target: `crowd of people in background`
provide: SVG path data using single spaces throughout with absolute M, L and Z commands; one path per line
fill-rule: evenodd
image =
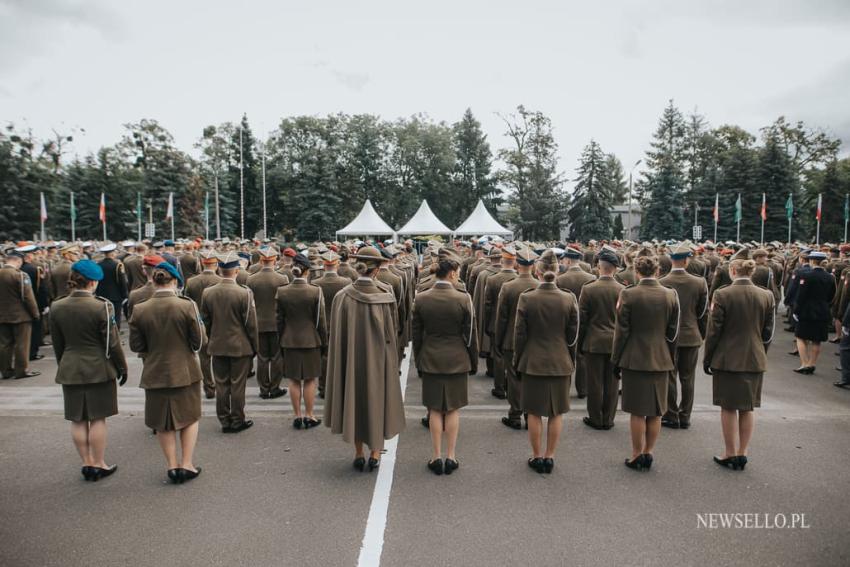
M 379 467 L 383 445 L 406 427 L 400 376 L 402 360 L 409 355 L 419 376 L 432 447 L 427 467 L 436 475 L 451 474 L 461 466 L 457 453 L 461 409 L 468 404 L 468 381 L 482 364 L 493 383 L 491 395 L 508 403 L 504 427 L 529 430 L 529 467 L 541 474 L 551 474 L 572 388 L 587 403 L 586 427 L 602 432 L 614 427 L 618 407 L 628 414 L 632 449 L 623 463 L 632 470 L 651 470 L 661 428 L 690 429 L 700 349 L 703 371 L 712 377 L 712 403 L 719 407 L 725 450 L 713 460 L 733 470 L 745 469 L 779 304 L 784 303 L 788 331 L 794 332 L 799 375 L 815 374 L 824 341 L 840 343 L 839 387 L 850 389 L 850 245 L 659 242 L 534 243 L 486 237 L 467 241 L 358 241 L 299 243 L 221 239 L 144 242 L 6 242 L 0 272 L 0 368 L 3 378 L 23 379 L 39 375 L 28 364 L 43 357 L 38 349 L 51 343 L 58 365 L 55 381 L 63 387 L 65 409 L 85 480 L 97 481 L 116 472 L 106 460 L 106 419 L 118 413 L 117 386 L 125 384 L 129 368 L 119 332 L 126 325 L 129 350 L 141 357 L 146 426 L 158 436 L 171 483 L 189 482 L 202 472 L 194 463 L 202 397 L 213 399 L 223 434 L 237 434 L 253 426 L 245 411 L 247 379 L 256 374 L 260 399 L 271 400 L 290 394 L 295 430 L 309 430 L 323 423 L 354 447 L 354 469 L 371 472 Z M 324 398 L 324 416 L 315 413 L 316 397 Z

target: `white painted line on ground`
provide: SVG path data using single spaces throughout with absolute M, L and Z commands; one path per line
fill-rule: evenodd
M 377 567 L 380 563 L 384 541 L 390 495 L 392 486 L 399 435 L 386 443 L 386 451 L 381 461 L 368 516 L 364 535 L 361 546 L 358 562 L 358 567 Z M 409 344 L 405 350 L 406 356 L 402 364 L 400 381 L 402 400 L 404 399 L 412 354 Z

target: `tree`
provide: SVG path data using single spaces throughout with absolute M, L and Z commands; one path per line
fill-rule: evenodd
M 622 239 L 624 236 L 625 228 L 623 224 L 622 215 L 617 213 L 614 217 L 613 228 L 613 238 L 618 239 Z
M 455 156 L 453 179 L 454 183 L 453 220 L 459 223 L 470 214 L 480 199 L 492 211 L 501 203 L 500 193 L 492 175 L 492 155 L 486 135 L 482 131 L 480 123 L 473 115 L 468 107 L 460 121 L 453 125 L 453 145 Z
M 254 138 L 246 116 L 244 113 L 239 125 L 230 132 L 230 145 L 228 169 L 228 192 L 235 204 L 236 214 L 234 234 L 251 239 L 261 226 L 262 220 L 262 207 L 260 190 L 258 189 Z
M 226 123 L 217 127 L 212 125 L 205 127 L 200 140 L 196 142 L 195 147 L 201 149 L 202 158 L 200 165 L 200 173 L 205 192 L 210 194 L 210 226 L 211 236 L 218 238 L 233 232 L 232 220 L 235 213 L 235 208 L 231 198 L 223 186 L 226 178 L 226 170 L 229 160 L 230 149 L 227 141 L 230 137 L 231 124 Z
M 603 184 L 612 204 L 622 204 L 626 202 L 628 198 L 628 186 L 621 161 L 613 154 L 607 154 L 605 157 L 603 176 Z
M 685 123 L 683 117 L 671 100 L 663 112 L 651 144 L 651 149 L 646 152 L 648 169 L 641 187 L 643 195 L 643 217 L 641 231 L 643 239 L 660 239 L 681 238 L 684 234 L 684 181 L 682 168 L 686 154 L 685 133 Z
M 756 199 L 760 205 L 762 193 L 766 198 L 767 221 L 765 221 L 764 236 L 765 241 L 771 241 L 776 240 L 781 242 L 787 240 L 787 219 L 785 205 L 787 199 L 790 194 L 795 202 L 799 201 L 798 183 L 793 164 L 782 147 L 780 138 L 773 134 L 768 134 L 765 139 L 764 146 L 758 150 L 756 159 L 753 188 Z M 830 205 L 836 205 L 839 216 L 843 210 L 843 199 L 838 204 L 830 197 Z
M 571 224 L 570 239 L 584 241 L 595 239 L 610 239 L 612 232 L 611 209 L 613 205 L 613 199 L 606 181 L 609 174 L 607 157 L 594 139 L 582 151 L 568 215 Z
M 502 118 L 508 128 L 505 134 L 511 141 L 513 146 L 499 151 L 499 157 L 507 165 L 499 174 L 500 181 L 512 192 L 509 198 L 512 206 L 509 219 L 516 225 L 519 238 L 527 240 L 558 240 L 566 209 L 567 198 L 563 191 L 562 174 L 558 172 L 557 155 L 557 145 L 554 140 L 550 119 L 538 111 L 529 111 L 520 105 L 515 114 Z

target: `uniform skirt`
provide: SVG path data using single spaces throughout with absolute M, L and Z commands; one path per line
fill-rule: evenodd
M 639 371 L 622 369 L 622 410 L 633 415 L 648 417 L 661 416 L 667 412 L 667 392 L 669 375 L 669 371 Z
M 187 386 L 172 388 L 145 389 L 145 423 L 147 427 L 159 431 L 174 431 L 182 429 L 199 420 L 201 416 L 201 382 L 197 382 Z
M 78 422 L 83 421 L 92 421 L 106 418 L 118 414 L 117 399 L 117 381 L 111 379 L 104 382 L 76 385 L 63 385 L 64 407 L 66 420 Z
M 288 379 L 297 380 L 302 380 L 320 377 L 322 369 L 321 349 L 317 347 L 316 348 L 296 349 L 291 349 L 283 348 L 284 377 Z
M 713 404 L 727 410 L 750 411 L 760 406 L 763 377 L 763 372 L 732 372 L 720 370 L 713 370 Z
M 569 409 L 569 394 L 571 381 L 570 376 L 546 376 L 521 374 L 521 405 L 524 412 L 533 415 L 543 417 L 552 417 L 566 413 Z
M 434 374 L 423 372 L 421 376 L 422 380 L 422 402 L 424 406 L 433 411 L 447 412 L 459 409 L 468 405 L 468 373 L 454 374 Z
M 828 328 L 829 322 L 822 320 L 798 320 L 795 325 L 795 337 L 800 339 L 818 342 L 824 342 L 828 340 Z

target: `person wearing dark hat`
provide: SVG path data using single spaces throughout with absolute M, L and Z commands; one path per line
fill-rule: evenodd
M 566 271 L 557 278 L 556 284 L 559 288 L 570 292 L 574 294 L 576 298 L 580 297 L 583 286 L 595 280 L 595 276 L 583 269 L 580 265 L 582 261 L 583 255 L 581 251 L 573 247 L 568 247 L 565 251 L 565 262 L 567 267 Z M 585 398 L 587 394 L 587 390 L 586 375 L 583 362 L 579 353 L 575 362 L 575 385 L 577 396 L 581 399 Z
M 192 463 L 197 440 L 201 407 L 200 384 L 203 378 L 197 354 L 206 340 L 205 330 L 196 304 L 190 298 L 178 295 L 177 290 L 183 283 L 177 267 L 165 261 L 155 267 L 152 273 L 152 280 L 155 290 L 151 298 L 137 306 L 130 321 L 130 348 L 141 356 L 143 364 L 140 386 L 145 392 L 145 425 L 157 432 L 157 438 L 166 459 L 168 478 L 176 484 L 194 479 L 202 471 Z M 182 455 L 178 457 L 178 432 Z
M 190 242 L 182 252 L 177 254 L 178 262 L 181 274 L 186 282 L 187 281 L 202 271 L 202 265 L 199 257 L 195 251 L 195 245 Z
M 125 270 L 123 263 L 116 260 L 115 257 L 117 246 L 113 243 L 109 243 L 98 250 L 105 256 L 98 263 L 101 267 L 104 273 L 104 277 L 99 283 L 95 294 L 112 302 L 115 309 L 116 317 L 116 324 L 120 331 L 122 306 L 124 302 L 128 297 L 128 288 Z
M 236 253 L 239 259 L 238 271 L 236 275 L 236 283 L 242 286 L 245 286 L 251 274 L 248 272 L 247 268 L 250 262 L 250 254 L 244 251 Z
M 501 270 L 502 255 L 499 248 L 492 247 L 488 255 L 489 264 L 477 272 L 473 271 L 471 278 L 475 282 L 472 291 L 472 296 L 476 314 L 476 331 L 479 343 L 479 356 L 486 359 L 486 376 L 495 378 L 494 361 L 491 351 L 490 338 L 486 331 L 484 314 L 485 310 L 485 297 L 486 283 L 489 278 Z M 502 398 L 505 394 L 496 390 L 493 395 Z
M 587 385 L 587 416 L 582 419 L 586 426 L 599 430 L 607 430 L 613 428 L 618 399 L 618 385 L 611 358 L 616 316 L 616 307 L 619 294 L 625 288 L 613 277 L 620 262 L 615 252 L 605 245 L 597 255 L 598 279 L 583 285 L 579 299 L 580 320 L 578 349 L 584 368 Z
M 530 289 L 535 289 L 539 286 L 539 282 L 534 276 L 534 266 L 539 257 L 532 249 L 526 247 L 519 250 L 516 257 L 517 267 L 517 277 L 503 284 L 499 296 L 496 310 L 494 339 L 492 345 L 497 357 L 504 361 L 506 393 L 509 404 L 508 416 L 502 418 L 503 424 L 514 429 L 521 429 L 522 422 L 521 384 L 513 367 L 514 344 L 516 317 L 516 310 L 520 295 Z
M 662 426 L 674 429 L 688 429 L 694 400 L 694 389 L 699 352 L 705 333 L 706 319 L 708 304 L 708 289 L 705 279 L 687 272 L 686 268 L 692 253 L 689 243 L 683 242 L 672 247 L 669 252 L 672 263 L 671 273 L 659 280 L 662 285 L 676 291 L 679 302 L 679 333 L 674 356 L 675 368 L 670 372 L 667 393 L 667 412 L 662 418 Z M 678 399 L 679 384 L 681 388 L 681 400 Z
M 544 253 L 539 262 L 537 271 L 541 284 L 536 288 L 527 290 L 519 296 L 514 331 L 514 351 L 512 363 L 521 385 L 521 403 L 523 411 L 527 414 L 528 432 L 532 455 L 527 464 L 538 473 L 551 473 L 554 466 L 554 457 L 563 424 L 563 414 L 569 410 L 570 376 L 574 369 L 575 346 L 578 340 L 579 320 L 577 299 L 572 292 L 562 290 L 555 285 L 558 269 L 557 259 L 551 253 Z M 543 444 L 543 417 L 547 418 L 545 450 Z
M 101 267 L 91 260 L 82 260 L 73 264 L 69 281 L 70 294 L 55 302 L 50 310 L 50 324 L 53 348 L 58 365 L 55 382 L 62 385 L 66 420 L 71 421 L 72 438 L 83 463 L 81 471 L 85 480 L 96 481 L 114 473 L 118 465 L 107 466 L 105 459 L 106 439 L 106 418 L 117 414 L 117 385 L 123 385 L 127 380 L 128 367 L 115 322 L 114 308 L 110 302 L 93 294 L 103 275 Z
M 339 251 L 340 263 L 338 270 L 338 274 L 342 277 L 350 279 L 351 282 L 355 281 L 358 277 L 357 273 L 351 265 L 350 266 L 349 259 L 350 253 L 347 247 L 343 246 Z
M 630 424 L 632 455 L 624 461 L 627 467 L 638 470 L 650 469 L 653 461 L 653 452 L 661 427 L 661 416 L 666 413 L 669 372 L 674 369 L 673 353 L 678 332 L 679 306 L 675 291 L 660 285 L 656 277 L 658 266 L 656 258 L 648 251 L 638 253 L 634 265 L 638 283 L 621 291 L 617 306 L 617 315 L 611 359 L 617 375 L 621 376 L 622 392 L 622 410 L 631 414 Z
M 35 245 L 29 245 L 15 249 L 23 255 L 23 262 L 20 270 L 29 277 L 40 315 L 32 321 L 32 329 L 30 341 L 29 357 L 30 361 L 42 360 L 45 356 L 39 353 L 39 349 L 42 345 L 44 316 L 49 312 L 50 298 L 48 284 L 45 271 L 40 262 L 35 258 L 35 254 L 39 251 L 39 247 Z
M 286 395 L 286 389 L 280 387 L 283 376 L 283 368 L 276 316 L 276 295 L 280 288 L 289 284 L 289 279 L 275 270 L 275 265 L 278 259 L 277 249 L 270 247 L 259 249 L 260 270 L 252 274 L 248 279 L 247 287 L 253 292 L 257 313 L 259 348 L 257 355 L 257 381 L 262 399 L 273 399 Z
M 487 346 L 490 356 L 493 360 L 494 387 L 490 392 L 495 398 L 506 399 L 506 390 L 505 361 L 498 355 L 498 351 L 494 342 L 496 319 L 496 313 L 500 291 L 504 284 L 517 278 L 517 273 L 515 268 L 516 260 L 516 251 L 513 247 L 507 246 L 501 249 L 501 268 L 499 272 L 487 277 L 484 289 L 484 312 L 478 316 L 483 318 L 482 323 L 484 327 L 488 345 Z
M 80 259 L 81 255 L 81 249 L 75 244 L 67 244 L 59 249 L 59 255 L 62 257 L 52 266 L 50 274 L 50 283 L 51 299 L 55 300 L 68 294 L 68 282 L 70 277 L 71 265 Z
M 405 425 L 404 410 L 398 372 L 399 367 L 396 343 L 398 334 L 394 324 L 397 320 L 395 297 L 391 293 L 377 286 L 374 281 L 385 258 L 375 249 L 367 246 L 355 255 L 358 280 L 338 293 L 331 308 L 326 392 L 325 403 L 325 424 L 335 434 L 342 434 L 344 440 L 355 445 L 354 468 L 361 471 L 378 469 L 380 454 L 385 442 L 403 430 Z M 364 452 L 364 443 L 371 451 L 367 462 Z
M 834 276 L 826 272 L 823 265 L 827 257 L 824 252 L 814 251 L 809 254 L 809 261 L 812 265 L 812 269 L 799 277 L 797 294 L 795 299 L 793 316 L 796 323 L 795 334 L 801 365 L 795 372 L 802 374 L 814 374 L 822 343 L 828 339 L 828 331 L 831 320 L 830 306 L 835 290 Z
M 199 255 L 203 269 L 199 274 L 188 279 L 183 289 L 183 294 L 193 300 L 200 309 L 204 290 L 221 282 L 221 278 L 217 275 L 218 257 L 213 250 L 202 250 Z M 198 353 L 203 377 L 203 387 L 206 399 L 211 399 L 215 397 L 215 382 L 212 375 L 211 360 L 207 348 L 207 341 L 206 341 Z
M 209 340 L 207 348 L 212 361 L 212 369 L 216 387 L 216 412 L 224 433 L 238 433 L 253 426 L 253 421 L 245 419 L 244 407 L 246 382 L 255 356 L 258 351 L 257 315 L 253 295 L 250 289 L 237 283 L 236 278 L 240 264 L 240 257 L 233 251 L 220 256 L 219 263 L 222 281 L 203 292 L 200 310 L 207 330 Z
M 5 261 L 0 271 L 0 371 L 4 379 L 13 378 L 20 379 L 39 375 L 39 372 L 28 370 L 33 322 L 41 317 L 29 275 L 21 270 L 25 254 L 15 250 L 7 252 Z
M 131 292 L 128 297 L 127 304 L 127 313 L 128 321 L 132 314 L 133 308 L 140 303 L 144 302 L 151 297 L 155 289 L 151 279 L 154 268 L 165 260 L 160 255 L 146 255 L 143 260 L 143 269 L 147 281 L 145 285 Z
M 321 255 L 324 266 L 324 272 L 322 276 L 311 283 L 319 287 L 324 295 L 324 303 L 326 310 L 326 315 L 329 316 L 334 299 L 338 292 L 352 283 L 349 278 L 340 276 L 337 270 L 340 265 L 340 257 L 335 251 L 329 251 Z M 327 369 L 327 356 L 325 352 L 322 358 L 322 372 L 319 378 L 318 393 L 320 398 L 324 398 L 324 394 L 326 385 Z M 328 328 L 332 325 L 332 321 L 328 321 Z
M 751 278 L 756 263 L 749 259 L 732 260 L 729 268 L 733 283 L 716 291 L 711 303 L 703 363 L 704 372 L 713 376 L 713 404 L 721 407 L 721 422 L 725 447 L 723 455 L 713 459 L 719 465 L 735 469 L 743 469 L 747 463 L 747 450 L 754 428 L 754 409 L 760 406 L 763 375 L 767 368 L 767 348 L 773 337 L 775 305 L 772 293 L 753 284 Z
M 439 258 L 436 274 L 437 281 L 431 289 L 418 295 L 413 306 L 412 323 L 413 356 L 422 382 L 422 402 L 428 410 L 428 423 L 431 435 L 432 453 L 427 466 L 435 475 L 450 474 L 459 467 L 455 452 L 459 426 L 459 410 L 468 404 L 468 375 L 476 372 L 478 363 L 477 340 L 474 330 L 474 315 L 470 296 L 464 291 L 459 291 L 455 286 L 459 273 L 459 256 L 453 253 Z M 442 461 L 442 436 L 444 429 L 446 434 L 446 460 Z

